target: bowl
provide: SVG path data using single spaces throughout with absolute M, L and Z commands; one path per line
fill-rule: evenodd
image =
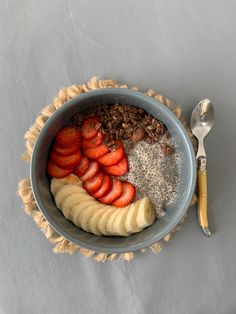
M 31 162 L 31 183 L 34 196 L 39 209 L 51 225 L 57 232 L 73 242 L 81 246 L 97 252 L 116 253 L 121 253 L 135 251 L 147 247 L 163 238 L 166 235 L 177 225 L 186 212 L 190 204 L 194 192 L 196 177 L 196 162 L 192 144 L 184 127 L 174 114 L 165 106 L 153 98 L 138 92 L 126 89 L 113 88 L 91 91 L 76 97 L 66 103 L 51 116 L 45 124 L 38 137 L 34 147 Z M 174 139 L 177 145 L 176 149 L 180 156 L 180 181 L 176 199 L 171 205 L 167 207 L 166 214 L 152 225 L 141 232 L 127 237 L 114 237 L 98 236 L 85 232 L 66 219 L 55 205 L 50 189 L 50 181 L 46 171 L 47 158 L 54 138 L 57 132 L 63 127 L 68 124 L 71 118 L 74 114 L 88 109 L 101 104 L 112 104 L 114 103 L 121 103 L 131 105 L 142 108 L 166 124 L 169 132 Z

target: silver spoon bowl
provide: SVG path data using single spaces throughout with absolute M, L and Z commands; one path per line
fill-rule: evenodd
M 191 121 L 190 125 L 193 133 L 196 137 L 197 138 L 199 143 L 197 155 L 196 157 L 197 159 L 202 156 L 206 157 L 206 155 L 203 142 L 205 137 L 210 131 L 213 125 L 214 119 L 214 108 L 210 100 L 208 99 L 204 99 L 199 103 L 193 111 L 192 114 Z

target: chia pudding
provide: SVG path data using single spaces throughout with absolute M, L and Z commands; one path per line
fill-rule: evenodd
M 149 144 L 144 141 L 140 141 L 130 149 L 126 149 L 129 161 L 129 172 L 120 178 L 135 184 L 136 190 L 136 200 L 144 196 L 144 195 L 149 197 L 155 210 L 157 218 L 164 215 L 166 207 L 175 199 L 179 182 L 179 158 L 178 154 L 174 152 L 167 156 L 164 153 L 159 144 Z M 172 142 L 173 146 L 173 140 L 168 139 L 168 143 Z

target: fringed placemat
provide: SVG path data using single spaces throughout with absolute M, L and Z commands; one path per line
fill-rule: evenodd
M 41 212 L 37 207 L 32 191 L 30 178 L 25 178 L 18 183 L 18 193 L 22 200 L 25 213 L 31 216 L 34 220 L 36 224 L 40 229 L 48 240 L 54 245 L 53 250 L 56 253 L 68 253 L 72 254 L 78 251 L 87 257 L 92 257 L 97 261 L 101 262 L 110 261 L 118 258 L 123 260 L 130 261 L 139 253 L 143 253 L 149 248 L 153 253 L 157 253 L 161 251 L 164 243 L 168 243 L 176 232 L 181 229 L 181 225 L 185 222 L 187 214 L 186 214 L 177 226 L 167 235 L 160 241 L 153 244 L 148 248 L 142 249 L 136 252 L 131 252 L 119 254 L 109 254 L 101 252 L 95 252 L 77 245 L 60 235 L 55 231 L 44 217 Z M 129 88 L 126 84 L 119 84 L 112 80 L 100 80 L 96 77 L 94 77 L 85 84 L 75 85 L 61 89 L 51 104 L 47 105 L 42 111 L 36 119 L 35 123 L 30 127 L 25 136 L 26 151 L 23 156 L 24 161 L 25 160 L 30 162 L 34 144 L 40 131 L 49 117 L 66 102 L 74 97 L 92 90 L 103 88 Z M 180 106 L 174 106 L 172 101 L 151 89 L 149 89 L 145 94 L 156 99 L 172 110 L 185 127 L 193 143 L 194 143 L 194 137 L 182 115 L 182 111 Z M 194 195 L 191 205 L 196 202 L 196 196 Z M 138 87 L 129 87 L 133 90 L 137 91 Z

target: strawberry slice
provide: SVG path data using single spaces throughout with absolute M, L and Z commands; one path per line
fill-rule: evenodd
M 96 136 L 102 124 L 100 118 L 96 116 L 89 116 L 91 117 L 87 117 L 83 120 L 82 127 L 82 135 L 85 139 L 89 140 Z
M 79 143 L 77 142 L 71 144 L 67 147 L 61 147 L 56 141 L 53 146 L 53 150 L 57 153 L 61 155 L 66 156 L 73 154 L 75 151 L 79 149 Z
M 80 143 L 81 135 L 81 130 L 78 128 L 74 126 L 70 125 L 65 127 L 58 132 L 55 138 L 55 141 L 62 147 L 67 147 L 72 144 L 72 145 L 76 143 L 77 143 L 79 147 Z
M 76 152 L 70 155 L 66 156 L 61 155 L 57 153 L 54 151 L 52 151 L 50 155 L 50 159 L 58 166 L 62 168 L 66 168 L 70 169 L 73 168 L 79 164 L 81 159 L 81 152 L 82 151 L 78 150 Z
M 109 151 L 108 147 L 104 144 L 102 144 L 97 147 L 93 148 L 89 148 L 83 149 L 84 154 L 91 159 L 97 159 L 104 155 L 108 153 Z
M 124 156 L 124 154 L 125 154 L 123 145 L 121 141 L 116 141 L 115 144 L 115 150 L 112 151 L 106 154 L 98 159 L 98 162 L 102 165 L 108 166 L 117 164 Z
M 123 180 L 122 185 L 123 191 L 120 197 L 111 204 L 117 207 L 124 207 L 130 204 L 134 200 L 135 194 L 135 188 L 131 183 L 124 181 Z
M 104 176 L 104 173 L 100 171 L 97 174 L 90 179 L 83 182 L 83 188 L 90 194 L 92 194 L 98 191 L 100 188 L 102 184 Z
M 52 177 L 58 178 L 62 178 L 67 176 L 72 173 L 73 169 L 63 169 L 59 167 L 54 163 L 52 161 L 48 161 L 47 166 L 47 170 L 48 174 Z
M 106 204 L 111 204 L 117 199 L 121 196 L 122 192 L 122 185 L 121 181 L 114 178 L 113 177 L 112 182 L 113 183 L 111 191 L 105 196 L 98 199 L 101 203 Z
M 94 148 L 102 144 L 103 139 L 103 135 L 102 133 L 98 133 L 96 136 L 89 140 L 87 140 L 84 138 L 82 138 L 81 144 L 82 148 L 86 149 L 87 148 Z
M 85 181 L 90 179 L 94 176 L 96 175 L 96 174 L 99 170 L 99 164 L 95 161 L 90 161 L 89 166 L 87 170 L 84 175 L 80 176 L 80 180 Z
M 80 176 L 84 175 L 87 170 L 89 166 L 89 162 L 90 163 L 88 158 L 86 156 L 82 156 L 81 160 L 78 166 L 74 169 L 74 173 L 78 176 L 80 177 Z
M 110 175 L 115 176 L 121 176 L 127 173 L 128 169 L 128 161 L 126 156 L 124 156 L 116 165 L 108 166 L 103 166 L 102 169 L 104 172 Z
M 101 186 L 97 192 L 92 195 L 95 198 L 100 198 L 105 196 L 111 191 L 112 187 L 112 180 L 110 176 L 106 175 L 104 175 L 103 181 Z

